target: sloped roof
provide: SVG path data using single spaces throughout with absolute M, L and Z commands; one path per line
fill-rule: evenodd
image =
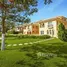
M 53 18 L 42 20 L 35 22 L 36 23 L 43 23 L 53 21 L 59 19 L 59 20 L 63 20 L 64 19 L 62 18 L 67 19 L 66 17 L 62 16 L 58 16 Z
M 67 19 L 66 17 L 62 16 L 58 16 L 53 18 L 42 20 L 32 23 L 26 23 L 22 25 L 24 26 L 28 26 L 34 24 L 38 24 L 48 22 L 57 20 L 62 21 L 65 23 L 67 22 L 67 20 L 63 20 L 63 19 Z

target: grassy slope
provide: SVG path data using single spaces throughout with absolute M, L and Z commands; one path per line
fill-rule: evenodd
M 1 52 L 0 50 L 0 67 L 67 67 L 67 42 L 63 42 L 57 39 L 53 39 L 53 40 L 43 42 L 36 44 L 33 45 L 29 47 L 30 46 L 26 46 L 22 47 L 24 46 L 18 47 L 20 46 L 15 47 L 9 47 L 11 48 L 5 47 L 9 50 L 6 50 Z M 57 55 L 57 57 L 42 57 L 38 58 L 36 55 L 37 52 L 50 53 L 58 54 Z M 29 38 L 28 40 L 26 39 L 25 41 L 25 39 L 23 40 L 22 38 L 21 40 L 6 40 L 7 43 L 19 43 L 23 41 L 22 40 L 24 41 L 23 42 L 29 42 L 30 40 Z M 31 39 L 32 40 L 30 41 L 35 41 L 38 39 Z M 10 49 L 12 48 L 12 50 Z

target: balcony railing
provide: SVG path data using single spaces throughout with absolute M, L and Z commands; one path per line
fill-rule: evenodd
M 53 27 L 52 23 L 51 25 L 48 25 L 48 28 L 53 28 Z

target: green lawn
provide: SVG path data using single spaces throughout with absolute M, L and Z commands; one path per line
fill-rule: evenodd
M 33 44 L 29 46 L 28 45 L 26 46 L 21 45 L 23 46 L 8 46 L 10 47 L 6 46 L 6 50 L 4 51 L 0 51 L 0 67 L 67 67 L 67 42 L 63 42 L 58 39 L 54 38 L 54 39 L 48 41 L 44 41 L 36 44 Z M 31 38 L 27 38 L 25 39 L 6 39 L 6 44 L 13 44 L 26 43 L 29 42 L 27 43 L 32 42 L 43 40 L 45 39 L 40 39 L 36 38 L 38 39 Z
M 6 40 L 6 44 L 14 44 L 25 43 L 34 42 L 42 39 L 38 39 L 30 38 L 31 39 L 28 38 L 24 39 L 26 38 L 22 39 L 11 39 L 7 40 L 9 39 Z

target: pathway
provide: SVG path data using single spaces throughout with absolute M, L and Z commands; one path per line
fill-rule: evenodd
M 42 40 L 34 42 L 25 43 L 21 44 L 23 43 L 18 44 L 14 44 L 13 45 L 11 44 L 6 45 L 8 46 L 15 46 L 19 45 L 20 46 L 24 45 L 28 45 L 32 44 L 30 45 L 37 43 L 35 44 L 42 42 L 54 39 L 55 38 L 49 38 L 51 39 Z

